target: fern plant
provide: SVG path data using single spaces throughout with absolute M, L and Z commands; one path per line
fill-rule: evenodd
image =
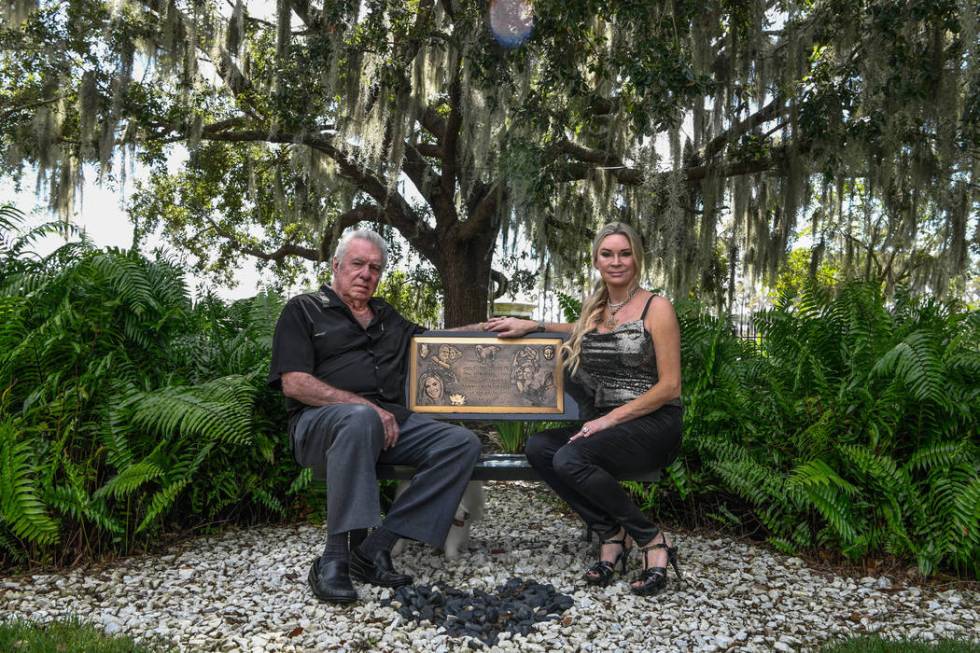
M 853 557 L 888 553 L 914 559 L 924 574 L 943 566 L 978 574 L 978 454 L 976 442 L 980 380 L 978 316 L 958 305 L 900 294 L 889 308 L 876 285 L 849 283 L 834 291 L 810 284 L 799 296 L 781 296 L 774 308 L 756 315 L 759 342 L 745 346 L 727 324 L 690 307 L 679 310 L 685 395 L 685 449 L 680 464 L 695 485 L 694 494 L 727 505 L 726 495 L 733 495 L 749 509 L 741 519 L 761 524 L 773 545 L 790 552 L 821 545 Z
M 0 466 L 0 561 L 29 560 L 59 561 L 132 550 L 151 542 L 163 528 L 192 528 L 230 519 L 245 521 L 281 516 L 309 502 L 282 431 L 286 420 L 280 398 L 264 388 L 272 330 L 282 302 L 274 294 L 228 305 L 211 298 L 192 305 L 179 268 L 164 259 L 149 260 L 134 252 L 94 249 L 84 243 L 68 244 L 47 257 L 34 257 L 6 246 L 23 239 L 15 235 L 0 253 L 0 397 Z

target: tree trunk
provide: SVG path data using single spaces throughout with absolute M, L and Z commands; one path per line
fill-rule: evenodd
M 444 289 L 444 324 L 446 328 L 461 326 L 486 320 L 488 311 L 490 272 L 496 237 L 495 229 L 488 233 L 483 233 L 467 241 L 459 242 L 451 235 L 441 238 L 440 263 L 437 267 Z

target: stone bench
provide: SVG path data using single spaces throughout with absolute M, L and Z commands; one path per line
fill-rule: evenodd
M 497 453 L 482 455 L 474 467 L 472 481 L 541 481 L 540 477 L 530 465 L 524 454 L 514 454 Z M 415 467 L 404 465 L 379 464 L 376 469 L 378 480 L 409 480 L 415 475 Z M 625 480 L 643 482 L 657 482 L 661 476 L 661 470 L 657 469 L 647 473 L 623 476 L 619 480 Z
M 482 455 L 474 467 L 471 481 L 542 481 L 524 454 L 495 453 Z M 381 480 L 410 480 L 417 470 L 413 467 L 406 465 L 378 464 L 376 468 L 377 478 Z M 656 469 L 646 473 L 621 476 L 620 481 L 657 482 L 661 476 L 661 469 Z M 585 525 L 583 539 L 589 543 L 593 540 L 593 532 L 589 526 Z

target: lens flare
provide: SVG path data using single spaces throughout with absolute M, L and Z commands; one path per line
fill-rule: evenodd
M 516 48 L 525 42 L 531 34 L 534 20 L 532 3 L 528 0 L 491 0 L 490 7 L 490 26 L 496 40 L 505 48 Z

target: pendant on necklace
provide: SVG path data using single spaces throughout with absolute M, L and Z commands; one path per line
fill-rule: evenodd
M 607 304 L 606 309 L 609 314 L 604 322 L 604 326 L 608 329 L 613 330 L 617 325 L 615 316 L 622 308 L 630 302 L 640 287 L 637 286 L 632 289 L 624 301 L 614 304 Z
M 604 325 L 607 329 L 612 330 L 617 326 L 617 322 L 615 317 L 624 304 L 621 304 L 615 308 L 611 309 L 607 309 L 609 313 L 608 318 L 605 320 Z

